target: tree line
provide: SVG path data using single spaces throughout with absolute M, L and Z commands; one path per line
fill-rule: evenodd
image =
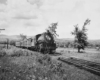
M 73 42 L 69 42 L 65 43 L 64 42 L 62 43 L 56 42 L 57 46 L 60 47 L 73 47 L 78 49 L 78 51 L 79 53 L 82 48 L 84 51 L 85 47 L 88 47 L 86 46 L 90 45 L 87 40 L 88 40 L 87 32 L 86 25 L 90 24 L 90 21 L 92 20 L 86 19 L 82 27 L 82 29 L 79 28 L 78 24 L 74 25 L 74 31 L 71 32 L 72 35 L 74 35 L 74 41 Z M 57 23 L 53 23 L 49 26 L 47 32 L 49 30 L 52 35 L 53 35 L 54 39 L 58 36 L 59 36 L 56 32 L 57 27 L 58 23 L 57 21 Z M 27 38 L 27 36 L 22 34 L 20 34 L 21 41 L 22 40 L 28 39 Z M 15 42 L 14 41 L 10 41 L 9 44 L 14 45 L 15 45 Z M 8 44 L 8 42 L 4 42 L 2 43 Z

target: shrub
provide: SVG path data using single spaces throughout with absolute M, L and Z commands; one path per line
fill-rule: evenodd
M 17 50 L 19 51 L 14 50 L 13 53 L 12 55 L 11 53 L 11 57 L 16 57 L 14 56 L 18 57 L 23 56 L 23 51 L 21 50 Z
M 39 62 L 38 66 L 36 67 L 37 71 L 37 74 L 38 72 L 41 76 L 43 76 L 47 77 L 47 80 L 51 79 L 49 80 L 55 80 L 55 79 L 57 80 L 61 80 L 61 79 L 65 73 L 65 71 L 62 65 L 62 63 L 58 62 L 55 61 L 55 63 L 53 59 L 52 61 L 52 59 L 48 54 L 46 55 L 45 55 L 38 57 L 37 61 Z M 41 74 L 42 74 L 43 75 L 41 75 Z M 59 79 L 58 78 L 59 76 Z
M 9 49 L 5 49 L 5 50 L 7 54 L 8 55 L 12 57 L 17 57 L 24 56 L 28 56 L 32 55 L 32 52 L 27 50 L 14 47 L 13 47 Z
M 4 57 L 6 54 L 7 53 L 3 50 L 0 50 L 0 57 Z
M 43 56 L 39 56 L 37 59 L 37 61 L 41 64 L 45 65 L 49 65 L 51 62 L 51 57 L 47 54 Z

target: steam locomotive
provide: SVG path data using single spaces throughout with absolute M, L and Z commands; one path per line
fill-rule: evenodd
M 43 32 L 45 33 L 35 35 L 35 37 L 33 38 L 26 39 L 21 41 L 17 41 L 16 43 L 16 47 L 25 48 L 37 51 L 44 53 L 50 53 L 55 52 L 55 51 L 57 47 L 56 48 L 56 43 L 53 36 L 50 32 Z

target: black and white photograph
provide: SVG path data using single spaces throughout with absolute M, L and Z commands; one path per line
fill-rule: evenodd
M 100 0 L 0 0 L 0 80 L 100 80 Z

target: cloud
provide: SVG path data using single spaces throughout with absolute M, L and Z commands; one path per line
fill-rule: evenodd
M 0 12 L 4 12 L 6 8 L 6 5 L 4 4 L 0 4 Z
M 37 19 L 39 17 L 35 15 L 34 16 L 26 15 L 28 16 L 22 15 L 18 15 L 12 18 L 17 19 L 25 19 L 23 20 L 27 19 L 25 20 L 30 19 Z
M 7 0 L 0 0 L 0 4 L 6 4 Z
M 1 25 L 0 23 L 0 28 L 7 28 L 9 25 L 6 23 L 2 23 Z
M 43 5 L 43 0 L 27 0 L 30 4 L 34 5 L 35 4 L 39 7 Z
M 27 0 L 8 0 L 7 3 L 7 5 L 2 5 L 2 6 L 0 5 L 1 9 L 5 11 L 0 12 L 0 23 L 1 21 L 0 26 L 0 28 L 4 28 L 7 29 L 3 32 L 2 33 L 9 35 L 14 35 L 22 33 L 28 35 L 34 35 L 44 31 L 44 30 L 46 26 L 44 19 L 42 15 L 42 13 L 37 6 L 37 4 L 33 3 L 35 4 L 29 4 L 31 3 L 27 2 Z M 3 6 L 4 6 L 4 8 L 2 7 Z
M 89 29 L 88 34 L 89 34 L 89 38 L 95 38 L 95 36 L 91 36 L 96 34 L 100 35 L 98 30 L 99 28 L 100 27 L 96 27 L 100 25 L 99 21 L 100 19 L 100 14 L 99 16 L 100 12 L 100 1 L 98 0 L 73 0 L 75 1 L 71 0 L 70 1 L 68 0 L 62 0 L 60 3 L 59 1 L 52 4 L 46 4 L 42 6 L 41 5 L 41 9 L 45 10 L 44 11 L 44 15 L 46 19 L 46 21 L 47 19 L 49 23 L 51 22 L 58 21 L 58 34 L 60 34 L 60 37 L 64 37 L 65 36 L 64 34 L 68 35 L 65 37 L 71 37 L 70 33 L 73 29 L 74 28 L 73 25 L 78 24 L 79 24 L 80 29 L 81 28 L 84 22 L 87 18 L 91 19 L 91 24 L 88 26 L 86 27 Z M 94 34 L 93 31 L 93 30 L 95 30 Z
M 73 25 L 78 24 L 79 24 L 80 29 L 81 28 L 84 22 L 87 18 L 91 19 L 91 22 L 89 26 L 87 26 L 88 30 L 89 39 L 90 38 L 95 38 L 95 35 L 100 35 L 99 30 L 100 22 L 99 24 L 100 18 L 100 1 L 98 0 L 7 0 L 6 5 L 4 4 L 0 5 L 0 27 L 5 28 L 6 28 L 5 34 L 7 34 L 11 35 L 12 33 L 15 34 L 19 34 L 21 33 L 29 35 L 34 35 L 39 33 L 45 31 L 45 30 L 48 26 L 49 25 L 53 22 L 58 22 L 58 27 L 57 32 L 60 36 L 60 38 L 67 37 L 69 38 L 74 37 L 69 33 L 74 29 Z M 93 34 L 93 30 L 94 32 Z M 99 36 L 98 37 L 99 39 Z

